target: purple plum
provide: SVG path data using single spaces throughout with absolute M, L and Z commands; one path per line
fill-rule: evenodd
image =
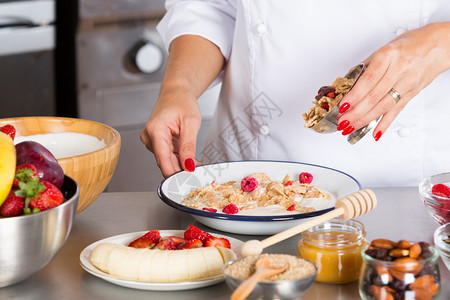
M 32 141 L 25 141 L 15 145 L 17 158 L 17 165 L 26 164 L 30 164 L 34 165 L 37 169 L 39 178 L 47 181 L 59 188 L 61 188 L 64 178 L 64 172 L 56 159 L 51 152 L 39 143 Z

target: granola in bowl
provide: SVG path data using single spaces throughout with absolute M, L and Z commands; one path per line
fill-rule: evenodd
M 180 204 L 193 208 L 213 212 L 221 212 L 229 214 L 235 214 L 243 211 L 247 212 L 264 208 L 269 208 L 288 213 L 306 213 L 315 211 L 314 207 L 301 205 L 304 199 L 331 199 L 331 195 L 310 184 L 312 180 L 312 175 L 308 173 L 300 173 L 298 180 L 293 180 L 289 173 L 280 181 L 272 180 L 266 173 L 254 173 L 244 178 L 240 181 L 228 181 L 221 184 L 215 181 L 208 185 L 194 190 L 184 197 Z

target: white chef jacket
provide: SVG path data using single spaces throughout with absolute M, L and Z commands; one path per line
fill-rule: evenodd
M 353 176 L 364 186 L 416 186 L 424 176 L 450 171 L 450 139 L 448 133 L 450 126 L 450 71 L 443 73 L 409 103 L 379 140 L 375 143 L 371 132 L 355 145 L 351 145 L 340 132 L 321 134 L 304 127 L 303 113 L 308 111 L 319 88 L 324 85 L 330 85 L 336 77 L 345 75 L 350 68 L 358 64 L 379 48 L 402 33 L 433 22 L 450 21 L 450 5 L 448 0 L 413 1 L 409 0 L 379 0 L 375 1 L 345 0 L 338 1 L 328 0 L 280 0 L 179 1 L 166 1 L 167 13 L 157 28 L 167 46 L 176 37 L 185 34 L 194 34 L 204 37 L 217 45 L 227 60 L 226 67 L 217 80 L 223 80 L 220 97 L 201 159 L 202 163 L 222 161 L 251 160 L 277 160 L 310 163 L 337 169 Z

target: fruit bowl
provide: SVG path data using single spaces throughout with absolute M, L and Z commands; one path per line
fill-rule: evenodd
M 79 187 L 76 181 L 66 175 L 61 190 L 64 196 L 65 200 L 62 204 L 54 208 L 34 214 L 4 218 L 0 218 L 0 255 L 0 288 L 14 284 L 24 280 L 41 269 L 48 264 L 64 244 L 71 230 L 74 218 L 76 213 L 79 194 Z
M 420 196 L 428 212 L 437 223 L 441 225 L 445 224 L 450 222 L 450 197 L 448 192 L 442 193 L 442 191 L 436 191 L 433 194 L 433 187 L 437 185 L 442 185 L 450 186 L 450 173 L 445 173 L 439 174 L 425 178 L 422 181 L 419 185 L 419 190 Z
M 121 140 L 119 133 L 114 129 L 106 125 L 92 121 L 73 118 L 51 117 L 20 117 L 12 118 L 0 119 L 0 127 L 9 124 L 13 125 L 16 130 L 16 139 L 19 137 L 52 133 L 79 133 L 95 137 L 101 141 L 103 140 L 105 144 L 101 149 L 87 153 L 58 159 L 58 162 L 62 168 L 65 174 L 73 178 L 80 185 L 80 192 L 77 213 L 79 213 L 89 206 L 103 192 L 110 180 L 114 172 L 119 157 Z M 57 139 L 48 141 L 57 147 L 64 143 Z

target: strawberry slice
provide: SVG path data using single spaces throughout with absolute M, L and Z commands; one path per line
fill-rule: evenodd
M 177 248 L 178 250 L 187 249 L 199 248 L 203 247 L 203 244 L 201 240 L 197 239 L 191 239 L 193 240 L 189 240 L 184 243 L 180 244 Z
M 225 238 L 211 237 L 207 239 L 206 240 L 204 244 L 205 247 L 216 247 L 220 246 L 225 248 L 229 248 L 230 250 L 231 246 L 229 240 Z
M 1 127 L 0 128 L 0 132 L 2 132 L 6 134 L 12 138 L 14 140 L 16 132 L 16 130 L 13 125 L 8 124 Z
M 186 242 L 187 242 L 187 240 L 181 237 L 175 236 L 169 236 L 166 238 L 170 238 L 174 243 L 176 247 L 177 247 L 182 244 Z
M 153 248 L 159 241 L 161 237 L 160 234 L 159 230 L 152 230 L 147 232 L 147 233 L 133 241 L 128 244 L 129 247 L 140 248 Z
M 174 241 L 169 237 L 164 237 L 159 240 L 159 241 L 154 247 L 153 249 L 168 250 L 175 250 L 177 247 Z
M 205 243 L 205 240 L 211 237 L 212 237 L 212 235 L 204 231 L 193 225 L 189 225 L 188 229 L 184 232 L 184 238 L 187 240 L 198 239 L 204 243 Z

